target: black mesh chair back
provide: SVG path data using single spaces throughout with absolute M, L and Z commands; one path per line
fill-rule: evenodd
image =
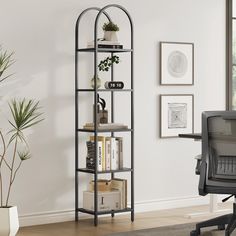
M 226 193 L 232 194 L 236 193 L 236 111 L 216 111 L 212 112 L 204 112 L 202 115 L 202 164 L 201 168 L 205 169 L 199 178 L 204 180 L 203 184 L 200 179 L 199 191 L 201 195 L 205 195 L 207 193 Z M 201 176 L 205 173 L 205 177 Z

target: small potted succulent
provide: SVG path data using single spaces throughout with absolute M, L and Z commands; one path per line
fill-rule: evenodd
M 110 21 L 111 22 L 106 23 L 105 22 L 103 26 L 104 34 L 104 39 L 108 41 L 112 41 L 117 42 L 118 40 L 116 32 L 119 31 L 119 27 L 117 25 Z
M 22 100 L 12 100 L 9 104 L 9 108 L 11 112 L 12 117 L 9 121 L 10 128 L 8 133 L 4 135 L 1 129 L 0 131 L 0 143 L 1 141 L 0 150 L 0 223 L 0 236 L 15 236 L 19 228 L 19 222 L 18 218 L 17 207 L 10 205 L 10 196 L 13 185 L 17 176 L 18 172 L 22 166 L 23 162 L 30 159 L 31 155 L 29 150 L 29 146 L 26 140 L 24 133 L 26 130 L 42 121 L 41 117 L 42 113 L 39 112 L 39 102 L 35 102 L 32 100 L 28 101 L 24 99 Z M 3 186 L 7 186 L 6 190 Z

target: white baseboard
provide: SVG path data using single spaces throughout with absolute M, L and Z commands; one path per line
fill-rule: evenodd
M 203 197 L 197 196 L 187 196 L 189 197 L 170 198 L 161 199 L 146 201 L 136 202 L 135 205 L 135 212 L 143 212 L 160 210 L 169 209 L 179 208 L 193 206 L 205 205 L 209 203 L 209 197 L 207 196 Z
M 177 208 L 193 206 L 202 205 L 208 204 L 209 200 L 208 196 L 204 197 L 196 196 L 190 196 L 188 197 L 172 198 L 158 199 L 156 200 L 136 202 L 135 205 L 135 212 L 143 212 L 160 210 Z M 38 225 L 54 223 L 61 222 L 69 221 L 73 221 L 74 219 L 74 212 L 73 208 L 68 210 L 57 211 L 47 212 L 42 212 L 23 215 L 22 214 L 19 218 L 21 227 L 26 226 Z M 81 216 L 79 217 L 86 218 L 92 217 L 86 214 L 81 214 Z
M 65 211 L 61 211 L 43 212 L 30 214 L 22 215 L 19 216 L 20 226 L 22 227 L 27 226 L 38 225 L 54 223 L 61 222 L 70 221 L 74 220 L 75 215 L 74 210 L 63 210 Z

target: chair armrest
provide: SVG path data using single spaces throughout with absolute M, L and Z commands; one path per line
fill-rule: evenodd
M 198 189 L 199 191 L 199 195 L 205 196 L 207 193 L 206 194 L 205 189 L 206 173 L 207 166 L 206 162 L 202 161 L 200 167 L 200 174 L 199 185 Z
M 197 160 L 197 164 L 195 169 L 195 173 L 196 175 L 200 175 L 200 167 L 202 160 L 202 155 L 200 155 L 202 154 L 198 155 L 194 158 Z

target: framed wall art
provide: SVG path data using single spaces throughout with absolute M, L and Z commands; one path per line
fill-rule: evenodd
M 161 95 L 160 100 L 161 104 L 160 105 L 161 113 L 160 111 L 161 117 L 160 127 L 161 133 L 160 135 L 162 138 L 167 137 L 177 137 L 181 133 L 193 133 L 194 129 L 194 96 L 191 94 L 176 94 L 170 95 L 172 94 L 168 95 Z
M 161 85 L 194 85 L 194 43 L 167 42 L 160 42 L 160 64 L 161 62 L 160 68 L 161 76 L 160 74 L 161 81 Z

